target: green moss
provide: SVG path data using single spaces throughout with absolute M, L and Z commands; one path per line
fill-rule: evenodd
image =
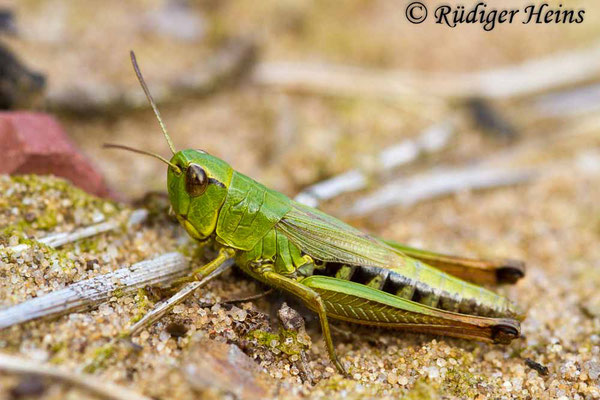
M 409 400 L 415 400 L 436 399 L 441 398 L 438 387 L 430 382 L 428 382 L 423 379 L 418 379 L 415 383 L 413 387 L 402 399 Z M 474 398 L 473 396 L 469 398 Z
M 65 350 L 67 350 L 67 343 L 62 341 L 60 342 L 54 343 L 50 348 L 50 352 L 52 353 L 52 357 L 50 358 L 49 362 L 53 364 L 58 365 L 64 362 L 65 358 Z
M 22 233 L 14 230 L 10 227 L 0 231 L 0 237 L 7 236 L 5 237 L 14 236 L 19 236 L 19 244 L 25 244 L 31 247 L 35 251 L 42 251 L 47 259 L 52 259 L 56 257 L 59 264 L 63 271 L 68 272 L 77 267 L 75 260 L 72 259 L 68 250 L 63 250 L 54 248 L 40 242 L 28 238 Z M 10 262 L 14 255 L 10 253 L 2 253 L 2 260 L 6 262 Z M 19 253 L 15 254 L 18 258 Z
M 95 350 L 93 355 L 90 361 L 86 365 L 83 370 L 84 372 L 89 373 L 93 373 L 99 369 L 104 368 L 108 360 L 111 358 L 115 351 L 113 344 L 107 344 Z
M 95 208 L 102 208 L 102 205 L 106 202 L 112 203 L 112 202 L 96 197 L 74 186 L 69 182 L 64 179 L 50 176 L 28 175 L 18 175 L 16 176 L 11 176 L 11 180 L 15 183 L 23 184 L 28 187 L 28 193 L 33 194 L 37 193 L 42 194 L 51 190 L 62 192 L 66 198 L 71 199 L 73 207 L 83 207 L 92 206 Z M 115 211 L 120 207 L 113 203 Z
M 91 212 L 99 210 L 106 216 L 111 216 L 122 210 L 122 206 L 110 201 L 93 196 L 74 186 L 66 180 L 50 176 L 28 175 L 10 176 L 12 186 L 22 185 L 2 200 L 3 208 L 17 208 L 22 216 L 33 214 L 32 218 L 23 218 L 17 224 L 19 229 L 32 228 L 42 230 L 50 230 L 56 227 L 61 220 L 69 221 L 73 219 L 72 210 L 82 209 Z M 35 200 L 27 204 L 22 200 L 27 197 Z
M 65 342 L 56 342 L 58 343 L 54 343 L 50 348 L 50 350 L 53 354 L 57 353 L 67 347 Z
M 137 322 L 143 318 L 143 317 L 148 311 L 151 305 L 151 303 L 146 292 L 143 288 L 140 288 L 137 293 L 136 299 L 137 299 L 136 306 L 137 304 L 137 314 L 131 319 L 130 323 L 133 324 Z
M 13 224 L 0 229 L 0 238 L 8 239 L 13 236 L 17 236 L 19 240 L 19 244 L 25 243 L 28 239 L 28 235 L 24 232 L 25 224 L 21 223 Z
M 59 365 L 65 362 L 65 357 L 61 356 L 54 356 L 49 360 L 49 364 L 50 363 L 54 365 Z
M 99 242 L 101 238 L 97 236 L 95 237 L 91 237 L 78 240 L 76 243 L 71 243 L 64 246 L 77 246 L 81 251 L 91 253 L 99 253 L 100 251 L 99 246 Z
M 277 349 L 283 353 L 289 355 L 296 355 L 307 349 L 308 346 L 301 343 L 298 339 L 298 333 L 295 331 L 287 330 L 280 328 L 278 333 L 273 333 L 260 330 L 253 330 L 248 333 L 248 337 L 251 339 L 256 339 L 258 343 L 266 347 Z
M 51 207 L 47 207 L 44 213 L 33 221 L 32 224 L 35 224 L 36 228 L 44 230 L 49 230 L 55 228 L 58 224 L 58 210 L 53 206 L 49 206 Z
M 468 372 L 468 368 L 463 365 L 456 368 L 450 368 L 446 374 L 445 385 L 448 391 L 459 398 L 473 398 L 477 396 L 478 392 L 477 387 L 483 381 L 482 377 Z
M 355 391 L 357 384 L 361 384 L 360 382 L 352 379 L 345 378 L 341 375 L 333 375 L 332 377 L 325 380 L 319 381 L 318 385 L 321 389 L 335 393 L 338 393 L 342 391 L 346 391 L 352 393 Z

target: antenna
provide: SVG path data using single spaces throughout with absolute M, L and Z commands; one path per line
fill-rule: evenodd
M 157 154 L 146 151 L 133 148 L 128 146 L 117 144 L 106 143 L 102 146 L 105 148 L 113 148 L 125 150 L 145 155 L 153 157 L 158 159 L 170 166 L 179 174 L 182 170 L 176 165 L 172 163 L 163 157 Z
M 132 64 L 137 77 L 151 106 L 157 118 L 167 142 L 173 154 L 177 153 L 164 123 L 162 120 L 160 113 L 155 103 L 145 82 L 141 72 L 137 63 L 135 54 L 131 49 L 130 53 Z

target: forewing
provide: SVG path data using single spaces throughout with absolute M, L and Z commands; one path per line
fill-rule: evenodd
M 404 266 L 404 258 L 386 245 L 378 240 L 322 212 L 295 202 L 290 210 L 278 223 L 275 228 L 285 235 L 304 252 L 315 259 L 330 262 L 336 262 L 354 265 L 371 266 L 387 268 L 396 268 Z

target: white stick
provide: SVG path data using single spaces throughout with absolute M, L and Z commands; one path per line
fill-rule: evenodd
M 430 96 L 462 99 L 476 97 L 498 99 L 524 96 L 599 79 L 600 75 L 600 42 L 586 49 L 562 53 L 504 68 L 463 74 L 451 74 L 447 73 L 427 74 L 411 71 L 389 70 L 378 70 L 342 65 L 293 62 L 265 62 L 258 64 L 253 73 L 254 82 L 261 85 L 299 91 L 322 93 L 327 95 L 368 96 L 383 98 L 394 98 L 400 100 Z
M 533 178 L 535 174 L 533 170 L 523 169 L 512 169 L 497 167 L 471 166 L 471 167 L 436 170 L 409 178 L 396 180 L 387 184 L 380 189 L 369 195 L 363 197 L 356 201 L 345 215 L 354 216 L 364 215 L 376 210 L 395 205 L 410 205 L 420 201 L 469 189 L 479 189 L 511 185 L 524 182 Z
M 165 284 L 190 272 L 186 258 L 181 254 L 174 252 L 165 254 L 153 259 L 140 262 L 126 268 L 122 268 L 106 274 L 72 284 L 64 289 L 55 291 L 10 307 L 0 310 L 0 329 L 2 329 L 31 320 L 46 317 L 51 317 L 93 307 L 113 296 L 116 290 L 121 294 L 131 293 L 138 289 L 150 285 Z
M 65 232 L 50 234 L 40 239 L 37 239 L 37 241 L 53 248 L 59 247 L 65 244 L 70 243 L 106 232 L 118 229 L 121 224 L 119 220 L 112 220 L 77 229 L 71 232 Z M 144 221 L 149 213 L 144 209 L 139 209 L 133 211 L 129 217 L 127 225 L 129 227 L 136 225 Z M 31 246 L 27 244 L 21 244 L 6 248 L 8 251 L 14 254 L 22 252 Z
M 422 155 L 440 150 L 446 146 L 454 131 L 452 121 L 448 121 L 429 127 L 415 140 L 409 139 L 383 150 L 379 155 L 378 159 L 380 168 L 377 172 L 383 172 L 412 162 Z M 369 178 L 367 172 L 358 169 L 354 169 L 308 187 L 296 196 L 295 200 L 299 202 L 316 208 L 321 201 L 327 200 L 342 194 L 360 190 L 366 188 Z
M 104 399 L 111 400 L 150 400 L 152 399 L 122 387 L 97 378 L 91 375 L 84 375 L 69 371 L 64 370 L 50 365 L 41 364 L 34 361 L 0 353 L 0 371 L 11 373 L 33 375 L 49 378 L 53 381 L 60 381 L 87 390 L 96 395 Z
M 535 100 L 535 107 L 542 117 L 558 117 L 579 116 L 585 113 L 597 113 L 600 109 L 600 84 L 596 84 L 544 95 Z

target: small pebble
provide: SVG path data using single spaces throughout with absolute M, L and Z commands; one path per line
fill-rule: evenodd
M 398 377 L 396 374 L 390 373 L 387 376 L 387 382 L 392 385 L 395 385 L 397 382 L 398 384 Z
M 245 320 L 247 316 L 247 311 L 234 306 L 230 311 L 230 314 L 233 319 L 241 322 Z

